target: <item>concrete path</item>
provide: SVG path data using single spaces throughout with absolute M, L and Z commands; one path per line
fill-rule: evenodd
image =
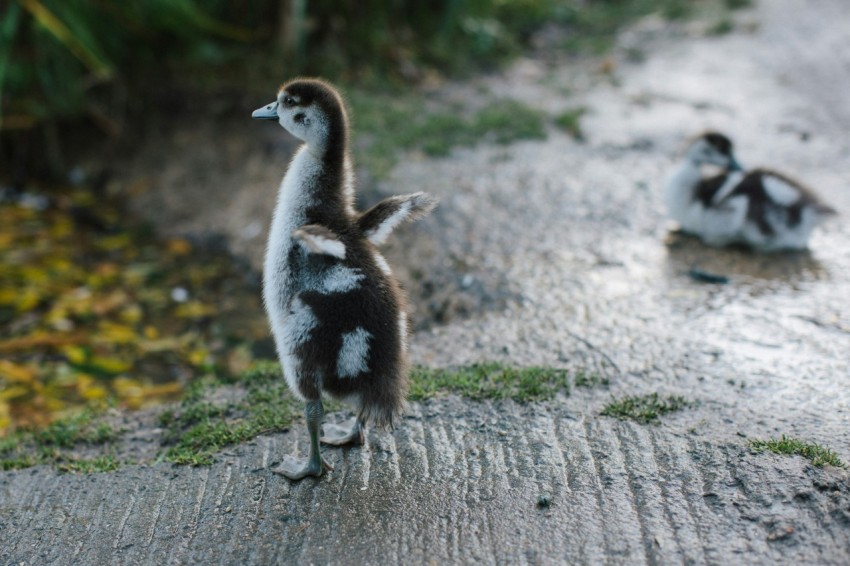
M 412 339 L 415 362 L 438 366 L 485 360 L 594 369 L 611 378 L 610 388 L 578 389 L 556 401 L 532 406 L 470 402 L 452 397 L 417 405 L 394 433 L 370 433 L 369 448 L 327 451 L 336 470 L 325 479 L 292 485 L 267 470 L 286 453 L 304 450 L 305 431 L 266 436 L 226 453 L 210 468 L 190 469 L 158 464 L 87 476 L 60 475 L 44 468 L 0 473 L 0 564 L 393 563 L 668 564 L 672 563 L 843 564 L 850 562 L 850 480 L 845 470 L 813 468 L 800 458 L 749 453 L 745 438 L 790 435 L 827 445 L 850 461 L 850 224 L 850 137 L 850 5 L 842 0 L 771 0 L 738 15 L 738 31 L 725 37 L 687 37 L 690 25 L 671 32 L 648 20 L 622 37 L 612 76 L 582 64 L 552 64 L 531 58 L 502 75 L 446 88 L 443 96 L 469 97 L 485 90 L 518 98 L 553 113 L 584 104 L 587 141 L 580 144 L 553 130 L 547 141 L 458 151 L 444 160 L 407 160 L 384 186 L 388 193 L 427 190 L 442 198 L 437 215 L 413 228 L 388 251 L 424 317 L 440 321 L 421 328 Z M 771 165 L 806 180 L 843 214 L 813 238 L 811 254 L 769 257 L 704 248 L 691 240 L 667 235 L 659 189 L 684 138 L 708 126 L 727 131 L 737 142 L 744 165 Z M 657 392 L 682 395 L 699 403 L 656 426 L 625 423 L 598 415 L 612 396 Z M 210 214 L 193 225 L 226 232 L 243 250 L 261 246 L 245 233 L 246 217 L 267 213 L 270 195 L 249 189 L 232 199 L 233 215 Z M 728 285 L 701 285 L 684 275 L 692 266 L 731 277 Z M 175 226 L 162 206 L 161 221 Z M 624 62 L 638 52 L 643 62 Z
M 0 561 L 5 564 L 363 564 L 427 563 L 542 564 L 736 563 L 843 564 L 850 555 L 850 491 L 845 471 L 813 469 L 798 458 L 748 455 L 741 447 L 722 445 L 656 427 L 578 416 L 558 408 L 473 405 L 450 399 L 418 406 L 394 434 L 372 434 L 367 449 L 328 451 L 336 470 L 325 479 L 293 484 L 267 470 L 283 454 L 304 447 L 301 433 L 263 437 L 224 456 L 213 467 L 194 469 L 162 465 L 134 467 L 109 474 L 63 477 L 43 468 L 3 475 L 0 485 L 3 541 Z M 549 506 L 539 505 L 541 495 L 552 498 Z

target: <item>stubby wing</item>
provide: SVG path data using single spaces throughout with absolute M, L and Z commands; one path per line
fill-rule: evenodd
M 293 232 L 293 236 L 297 239 L 304 249 L 310 253 L 332 256 L 340 259 L 344 259 L 346 254 L 346 246 L 335 233 L 326 227 L 316 224 L 309 224 L 300 227 Z
M 360 229 L 370 242 L 377 245 L 383 244 L 395 228 L 403 222 L 415 220 L 425 216 L 436 206 L 437 200 L 425 193 L 420 192 L 409 195 L 396 196 L 385 199 L 360 215 L 358 222 Z

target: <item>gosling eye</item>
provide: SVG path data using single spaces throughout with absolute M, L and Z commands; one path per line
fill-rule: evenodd
M 288 107 L 292 107 L 296 105 L 296 102 L 294 98 L 290 96 L 284 96 L 283 101 L 284 105 Z

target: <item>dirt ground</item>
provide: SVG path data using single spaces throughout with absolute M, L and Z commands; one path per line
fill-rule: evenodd
M 732 34 L 706 36 L 705 21 L 671 27 L 650 17 L 623 35 L 611 60 L 576 63 L 538 55 L 521 60 L 504 73 L 446 86 L 441 97 L 512 96 L 551 114 L 584 105 L 583 143 L 551 127 L 546 141 L 458 150 L 442 160 L 408 154 L 385 181 L 366 188 L 365 197 L 425 190 L 442 199 L 434 216 L 404 230 L 387 251 L 411 295 L 418 329 L 412 339 L 413 361 L 435 367 L 486 360 L 598 370 L 610 378 L 610 386 L 573 391 L 555 402 L 529 406 L 448 398 L 415 405 L 396 433 L 370 433 L 368 448 L 327 451 L 336 470 L 324 479 L 292 485 L 267 469 L 284 454 L 305 449 L 305 430 L 267 436 L 225 453 L 212 468 L 177 468 L 161 463 L 90 476 L 59 475 L 46 468 L 0 473 L 0 560 L 5 563 L 460 563 L 849 563 L 850 559 L 850 479 L 846 470 L 813 467 L 801 458 L 750 453 L 745 440 L 786 434 L 832 447 L 844 461 L 850 460 L 850 228 L 845 220 L 850 212 L 850 104 L 850 5 L 841 0 L 770 0 L 737 14 Z M 202 127 L 154 133 L 125 174 L 140 176 L 131 205 L 167 233 L 226 236 L 233 251 L 258 266 L 276 188 L 294 144 L 280 132 L 247 121 L 246 115 L 224 116 Z M 810 253 L 761 256 L 735 250 L 713 250 L 669 231 L 661 203 L 661 186 L 686 138 L 708 127 L 730 134 L 745 167 L 771 166 L 804 180 L 841 213 L 813 236 Z M 654 392 L 683 395 L 697 404 L 653 427 L 598 416 L 611 397 Z M 691 267 L 730 278 L 728 284 L 702 284 L 687 276 Z M 156 178 L 148 174 L 151 163 L 162 163 Z M 231 134 L 212 139 L 211 127 Z

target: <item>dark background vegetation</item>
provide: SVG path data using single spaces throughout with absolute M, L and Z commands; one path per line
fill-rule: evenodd
M 367 0 L 361 2 L 328 0 L 261 0 L 246 3 L 217 0 L 8 0 L 0 4 L 0 163 L 5 181 L 20 185 L 31 177 L 61 179 L 66 173 L 67 153 L 81 141 L 122 139 L 134 121 L 178 112 L 215 96 L 219 104 L 238 93 L 300 74 L 320 75 L 345 84 L 402 88 L 496 67 L 526 48 L 533 33 L 545 26 L 559 26 L 564 32 L 560 47 L 568 53 L 602 49 L 621 25 L 653 10 L 671 17 L 685 16 L 694 2 L 679 0 Z

